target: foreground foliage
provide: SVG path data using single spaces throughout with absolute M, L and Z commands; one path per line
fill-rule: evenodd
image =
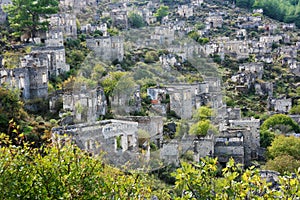
M 14 139 L 20 141 L 19 145 L 13 145 L 12 142 L 6 135 L 2 134 L 0 138 L 1 143 L 0 154 L 0 198 L 3 199 L 148 199 L 155 196 L 161 199 L 273 199 L 277 198 L 290 199 L 294 199 L 300 195 L 300 176 L 298 171 L 293 177 L 288 175 L 279 177 L 278 186 L 274 187 L 264 179 L 262 179 L 257 169 L 251 168 L 245 171 L 231 159 L 226 166 L 221 172 L 217 165 L 217 159 L 207 158 L 202 159 L 200 163 L 193 164 L 182 162 L 180 167 L 171 175 L 176 178 L 175 186 L 168 186 L 156 178 L 152 175 L 141 173 L 137 171 L 124 171 L 105 164 L 101 156 L 92 156 L 76 147 L 68 141 L 63 144 L 54 144 L 37 149 L 31 148 L 31 145 L 22 141 L 22 134 L 20 134 Z

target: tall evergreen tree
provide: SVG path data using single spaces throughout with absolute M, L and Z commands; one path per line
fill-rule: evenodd
M 43 30 L 47 30 L 49 24 L 48 19 L 50 14 L 54 14 L 58 12 L 59 9 L 58 4 L 59 4 L 57 0 L 12 0 L 12 3 L 5 7 L 4 9 L 8 14 L 8 20 L 11 27 L 14 31 L 13 36 L 19 37 L 23 34 L 28 34 L 29 37 L 34 38 L 39 31 Z

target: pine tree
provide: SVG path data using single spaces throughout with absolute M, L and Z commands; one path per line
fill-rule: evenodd
M 50 14 L 54 14 L 58 12 L 59 9 L 57 0 L 12 0 L 12 3 L 5 7 L 4 9 L 8 14 L 8 19 L 10 26 L 14 31 L 13 35 L 16 37 L 20 37 L 22 34 L 26 34 L 32 39 L 37 36 L 38 31 L 47 30 L 49 24 L 48 19 Z

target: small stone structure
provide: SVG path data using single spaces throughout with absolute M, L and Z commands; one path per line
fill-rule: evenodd
M 164 143 L 162 148 L 160 150 L 160 157 L 163 161 L 164 163 L 168 164 L 172 164 L 178 165 L 179 163 L 179 151 L 178 146 L 179 148 L 178 141 L 174 140 L 173 140 L 166 143 Z
M 288 98 L 289 99 L 284 98 L 282 99 L 270 99 L 269 104 L 269 110 L 274 111 L 278 113 L 288 113 L 292 106 L 292 99 Z
M 175 33 L 174 29 L 170 28 L 171 27 L 161 26 L 156 26 L 154 30 L 154 33 L 150 36 L 151 38 L 151 40 L 153 40 L 159 44 L 164 45 L 166 44 L 169 45 L 174 41 L 175 37 Z
M 84 90 L 68 92 L 64 93 L 63 98 L 63 110 L 66 111 L 71 111 L 74 117 L 75 122 L 96 122 L 99 118 L 100 117 L 105 115 L 107 111 L 107 107 L 106 96 L 105 98 L 104 91 L 100 88 L 96 88 L 98 89 L 88 90 Z
M 60 14 L 55 14 L 51 15 L 50 21 L 50 25 L 49 30 L 51 31 L 62 32 L 65 37 L 76 38 L 77 38 L 77 29 L 76 20 L 76 16 L 75 14 L 65 13 L 58 13 Z
M 189 5 L 181 5 L 179 6 L 178 7 L 178 13 L 181 17 L 188 18 L 194 15 L 193 10 L 193 6 Z
M 141 129 L 146 131 L 150 136 L 150 141 L 154 142 L 157 146 L 158 147 L 160 147 L 163 139 L 163 127 L 164 123 L 163 121 L 163 117 L 159 116 L 128 116 L 124 117 L 120 117 L 117 119 L 120 119 L 128 121 L 133 121 L 138 122 L 138 129 Z
M 86 40 L 87 46 L 88 48 L 92 50 L 105 61 L 112 61 L 117 60 L 121 62 L 123 60 L 124 56 L 124 48 L 123 44 L 124 42 L 124 38 L 120 36 L 113 36 L 111 37 L 87 38 L 89 39 Z
M 65 133 L 69 139 L 70 137 L 77 145 L 80 148 L 95 154 L 101 154 L 102 152 L 106 152 L 103 157 L 111 163 L 116 164 L 124 164 L 128 161 L 134 161 L 130 159 L 135 157 L 138 145 L 137 142 L 137 136 L 138 124 L 137 122 L 117 120 L 104 120 L 96 122 L 80 124 L 64 127 L 52 128 L 52 139 L 57 142 L 62 143 L 66 138 L 64 137 Z
M 1 85 L 6 85 L 11 88 L 16 88 L 20 90 L 20 94 L 21 98 L 26 99 L 24 100 L 39 98 L 46 98 L 48 95 L 48 74 L 47 70 L 48 66 L 47 57 L 44 55 L 42 56 L 38 54 L 32 53 L 21 59 L 21 65 L 19 68 L 11 69 L 0 69 L 0 75 L 1 75 L 0 79 Z
M 13 3 L 10 1 L 12 0 L 0 0 L 0 24 L 6 22 L 7 18 L 7 14 L 3 11 L 3 7 L 8 5 L 9 4 Z
M 213 28 L 222 28 L 223 24 L 223 17 L 221 16 L 210 16 L 206 18 L 206 22 L 208 26 L 208 29 Z

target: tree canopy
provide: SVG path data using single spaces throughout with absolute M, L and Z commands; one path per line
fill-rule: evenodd
M 237 6 L 249 9 L 259 8 L 263 8 L 264 14 L 274 19 L 288 23 L 295 23 L 299 28 L 300 26 L 300 1 L 298 0 L 246 0 L 237 0 L 235 1 Z
M 283 135 L 277 135 L 274 140 L 268 148 L 268 160 L 265 166 L 268 169 L 277 171 L 283 174 L 283 173 L 290 172 L 295 172 L 300 166 L 300 138 L 299 138 L 292 136 L 287 137 Z
M 142 16 L 134 12 L 130 12 L 128 18 L 130 25 L 134 28 L 140 28 L 146 25 L 145 24 L 145 23 Z
M 265 120 L 261 127 L 261 129 L 262 131 L 271 129 L 274 131 L 277 129 L 281 131 L 283 133 L 287 133 L 291 131 L 293 131 L 297 133 L 300 132 L 300 128 L 298 124 L 290 117 L 286 115 L 282 114 L 276 114 L 266 119 L 268 120 Z
M 258 170 L 252 167 L 246 170 L 242 170 L 241 166 L 234 163 L 233 158 L 229 161 L 224 169 L 220 171 L 217 165 L 217 158 L 202 158 L 199 163 L 191 163 L 181 162 L 181 166 L 170 175 L 175 178 L 175 185 L 169 186 L 164 183 L 153 175 L 133 170 L 126 171 L 126 168 L 121 170 L 105 163 L 101 156 L 92 156 L 73 145 L 66 137 L 64 145 L 54 143 L 50 145 L 46 145 L 39 149 L 30 148 L 25 142 L 22 146 L 17 146 L 13 145 L 8 137 L 0 133 L 0 168 L 1 172 L 0 181 L 0 198 L 3 199 L 141 199 L 150 199 L 155 197 L 159 199 L 275 199 L 279 198 L 288 199 L 295 199 L 300 195 L 299 184 L 299 171 L 295 175 L 279 176 L 278 184 L 279 190 L 274 190 L 271 184 L 261 177 Z M 17 140 L 22 138 L 22 134 L 18 134 L 15 139 Z
M 14 31 L 14 36 L 19 37 L 23 34 L 28 34 L 30 38 L 34 38 L 38 32 L 38 31 L 47 30 L 49 23 L 47 20 L 50 14 L 54 14 L 58 12 L 59 9 L 57 0 L 12 0 L 12 3 L 6 6 L 4 9 L 8 14 L 8 18 L 10 26 Z
M 161 21 L 163 17 L 166 17 L 169 13 L 169 7 L 167 6 L 161 5 L 154 15 L 155 16 L 156 16 L 158 21 Z

